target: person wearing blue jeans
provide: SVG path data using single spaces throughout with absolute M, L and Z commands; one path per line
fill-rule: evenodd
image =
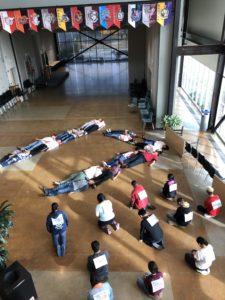
M 127 130 L 115 130 L 107 129 L 103 134 L 108 137 L 109 137 L 123 141 L 131 144 L 135 144 L 134 137 L 136 137 L 136 134 L 134 132 Z
M 53 243 L 56 249 L 57 255 L 58 256 L 63 256 L 65 255 L 66 245 L 66 233 L 68 225 L 68 217 L 64 211 L 58 210 L 58 203 L 54 202 L 51 206 L 52 210 L 47 217 L 46 224 L 47 229 L 49 233 L 51 233 L 53 241 Z

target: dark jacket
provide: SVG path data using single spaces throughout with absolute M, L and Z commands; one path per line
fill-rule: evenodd
M 174 213 L 174 218 L 175 218 L 178 225 L 182 226 L 186 226 L 190 223 L 192 219 L 190 219 L 191 215 L 191 214 L 187 216 L 187 214 L 188 214 L 193 211 L 192 208 L 188 202 L 185 202 L 183 206 L 178 207 L 175 214 Z M 193 218 L 193 213 L 192 216 Z M 185 219 L 186 217 L 186 221 Z
M 104 282 L 105 281 L 107 281 L 108 277 L 108 262 L 109 254 L 108 252 L 103 250 L 98 253 L 94 253 L 94 254 L 89 256 L 88 258 L 87 267 L 90 273 L 92 279 L 93 274 L 94 275 L 96 279 L 97 276 L 97 279 Z M 94 259 L 99 257 L 105 255 L 105 259 L 106 257 L 107 264 L 104 265 L 98 268 L 96 268 L 94 261 Z
M 146 217 L 145 216 L 141 222 L 140 235 L 140 239 L 147 243 L 147 244 L 151 243 L 158 242 L 162 241 L 163 237 L 163 232 L 158 222 L 153 226 L 151 226 L 149 222 L 147 220 L 149 216 Z
M 62 210 L 58 210 L 54 212 L 49 214 L 47 218 L 46 225 L 48 231 L 53 234 L 63 233 L 67 228 L 68 224 L 68 217 L 65 212 L 61 211 Z

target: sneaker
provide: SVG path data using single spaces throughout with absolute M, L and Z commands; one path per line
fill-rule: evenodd
M 109 235 L 113 234 L 112 233 L 112 231 L 108 228 L 107 227 L 106 233 Z
M 107 163 L 104 161 L 102 161 L 102 165 L 105 167 L 108 167 Z
M 96 184 L 92 184 L 94 185 L 91 185 L 92 189 L 96 189 Z
M 210 274 L 210 269 L 209 268 L 205 270 L 199 270 L 197 269 L 196 271 L 201 274 L 206 276 L 206 275 Z
M 120 229 L 120 224 L 118 222 L 116 225 L 116 231 Z
M 60 185 L 60 182 L 58 181 L 54 181 L 53 184 L 56 185 Z
M 212 218 L 212 216 L 205 213 L 204 216 L 206 218 Z
M 110 127 L 109 129 L 106 129 L 107 134 L 108 133 L 112 132 L 111 131 Z
M 156 207 L 150 204 L 148 204 L 147 207 L 147 209 L 154 210 L 156 209 Z

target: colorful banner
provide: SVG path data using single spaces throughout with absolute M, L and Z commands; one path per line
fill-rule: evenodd
M 135 28 L 142 23 L 142 4 L 128 4 L 128 22 L 131 26 Z
M 100 25 L 106 29 L 110 28 L 114 23 L 114 9 L 113 5 L 102 5 L 104 6 L 99 6 L 99 11 Z
M 99 25 L 99 18 L 98 7 L 96 6 L 86 6 L 85 9 L 85 22 L 87 27 L 93 30 L 97 28 Z
M 14 13 L 15 21 L 17 30 L 18 30 L 24 33 L 25 31 L 24 26 L 26 23 L 27 25 L 29 21 L 27 16 L 23 15 L 23 17 L 20 10 L 15 10 Z
M 121 28 L 122 22 L 124 22 L 125 16 L 123 9 L 122 11 L 122 6 L 120 4 L 116 4 L 112 6 L 114 6 L 114 25 L 119 28 Z
M 78 30 L 80 30 L 80 27 L 81 25 L 84 21 L 84 14 L 83 10 L 80 10 L 82 9 L 75 6 L 74 6 L 70 8 L 71 16 L 72 27 Z
M 8 31 L 6 32 L 13 33 L 16 29 L 16 24 L 15 20 L 14 13 L 13 11 L 1 11 L 0 14 L 2 25 L 3 30 Z
M 56 10 L 53 8 L 48 8 L 46 9 L 41 9 L 42 20 L 43 24 L 43 28 L 44 28 L 52 32 L 53 31 L 57 28 L 58 24 L 57 21 Z
M 57 16 L 58 27 L 64 31 L 67 31 L 67 27 L 66 23 L 70 22 L 70 20 L 69 16 L 65 13 L 64 8 L 56 8 L 56 12 Z
M 157 8 L 156 4 L 143 4 L 142 7 L 142 23 L 149 27 L 156 23 L 157 13 Z
M 172 19 L 172 2 L 164 2 L 162 3 L 158 3 L 157 6 L 157 22 L 162 26 L 164 26 L 168 24 Z
M 40 15 L 33 9 L 27 9 L 27 14 L 28 16 L 30 29 L 36 32 L 38 32 L 38 27 L 40 23 L 40 19 L 39 21 Z

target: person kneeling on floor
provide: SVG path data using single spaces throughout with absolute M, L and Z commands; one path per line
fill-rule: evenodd
M 204 207 L 200 205 L 197 206 L 197 210 L 204 214 L 205 217 L 207 218 L 214 217 L 218 216 L 222 208 L 222 204 L 220 199 L 218 195 L 214 195 L 214 189 L 210 186 L 208 186 L 206 191 L 208 195 L 208 197 L 205 201 L 204 203 Z
M 215 256 L 214 251 L 212 245 L 209 244 L 207 240 L 206 240 L 202 237 L 197 237 L 197 239 L 196 240 L 200 248 L 199 250 L 192 250 L 191 253 L 186 253 L 185 256 L 185 261 L 196 271 L 202 274 L 203 275 L 208 275 L 210 272 L 210 268 L 212 264 L 212 263 L 215 259 Z
M 139 242 L 143 242 L 150 246 L 160 250 L 164 248 L 163 233 L 163 232 L 159 224 L 159 221 L 157 217 L 153 214 L 149 215 L 147 214 L 145 209 L 140 209 L 138 213 L 138 215 L 142 218 L 140 232 L 140 237 Z
M 184 198 L 178 198 L 177 201 L 177 205 L 179 206 L 174 214 L 174 212 L 171 212 L 167 213 L 167 215 L 168 223 L 171 225 L 177 225 L 183 227 L 185 227 L 192 221 L 193 217 L 193 211 L 191 205 L 187 202 L 182 199 Z
M 131 201 L 129 205 L 130 209 L 134 208 L 135 209 L 147 209 L 147 208 L 151 209 L 155 209 L 155 207 L 149 203 L 148 195 L 147 194 L 144 188 L 141 184 L 138 184 L 136 180 L 134 180 L 130 183 L 132 184 L 133 188 L 131 195 Z
M 164 185 L 163 190 L 162 188 L 162 193 L 164 197 L 168 200 L 173 201 L 175 199 L 176 195 L 177 188 L 177 184 L 176 182 L 173 174 L 168 174 L 168 179 Z
M 98 300 L 96 299 L 102 300 L 100 299 L 113 300 L 114 298 L 113 292 L 112 288 L 108 282 L 104 282 L 104 283 L 100 281 L 96 280 L 94 280 L 92 285 L 92 289 L 88 292 L 87 300 Z

